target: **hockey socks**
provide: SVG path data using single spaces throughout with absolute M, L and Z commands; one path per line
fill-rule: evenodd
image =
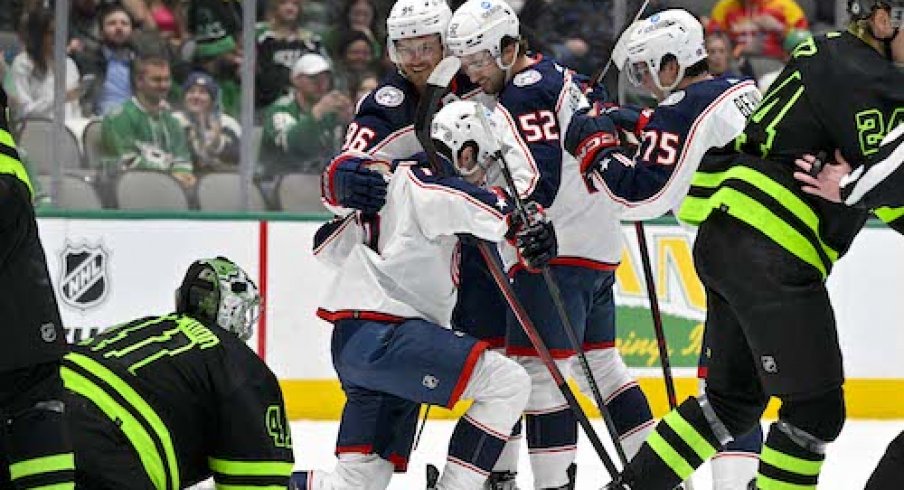
M 481 488 L 491 472 L 509 437 L 508 434 L 500 433 L 478 423 L 466 415 L 459 420 L 450 440 L 446 467 L 438 484 L 437 488 L 446 490 L 455 489 L 470 489 Z
M 567 470 L 575 459 L 577 439 L 577 423 L 571 408 L 565 405 L 541 413 L 533 412 L 526 413 L 524 419 L 526 427 L 528 448 L 534 477 L 535 488 L 543 489 L 548 488 L 559 488 L 568 483 Z
M 763 442 L 763 429 L 758 423 L 752 430 L 729 443 L 714 456 L 711 462 L 713 484 L 713 488 L 723 490 L 747 490 L 750 482 L 756 479 L 759 457 Z
M 825 443 L 783 421 L 772 424 L 760 456 L 760 462 L 757 480 L 757 488 L 767 490 L 796 489 L 794 490 L 816 489 L 817 482 L 825 456 L 824 451 Z
M 629 460 L 635 455 L 655 425 L 650 408 L 645 396 L 637 384 L 633 382 L 622 391 L 616 393 L 606 400 L 606 404 L 626 455 Z
M 663 418 L 625 470 L 625 482 L 635 489 L 652 490 L 670 490 L 689 478 L 696 468 L 716 453 L 717 449 L 722 445 L 711 427 L 707 417 L 696 398 L 691 397 Z

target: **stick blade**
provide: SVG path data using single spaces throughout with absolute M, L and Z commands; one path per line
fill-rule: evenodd
M 461 63 L 457 57 L 449 56 L 440 61 L 433 70 L 428 78 L 427 83 L 430 85 L 442 87 L 447 87 L 460 69 Z

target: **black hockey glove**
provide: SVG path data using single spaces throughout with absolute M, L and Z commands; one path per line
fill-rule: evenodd
M 534 272 L 547 265 L 557 254 L 557 240 L 554 227 L 541 206 L 534 202 L 528 202 L 525 206 L 527 212 L 525 216 L 515 211 L 509 215 L 509 228 L 506 234 L 506 238 L 518 251 L 519 260 L 529 271 Z
M 365 213 L 377 213 L 385 203 L 387 183 L 381 173 L 368 167 L 365 162 L 353 157 L 338 164 L 335 169 L 335 173 L 332 179 L 335 195 L 340 205 L 344 207 L 361 210 Z

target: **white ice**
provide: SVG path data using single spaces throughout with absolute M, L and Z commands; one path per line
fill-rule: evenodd
M 891 440 L 904 429 L 904 420 L 890 421 L 857 421 L 847 421 L 840 438 L 830 446 L 819 484 L 819 490 L 849 490 L 862 489 L 866 481 Z M 335 462 L 333 452 L 338 426 L 336 422 L 297 421 L 292 423 L 292 432 L 297 469 L 320 469 L 331 470 Z M 429 420 L 419 446 L 413 453 L 407 474 L 397 474 L 390 485 L 389 489 L 406 490 L 424 489 L 424 468 L 427 463 L 435 464 L 441 468 L 445 461 L 447 443 L 454 426 L 452 421 Z M 609 480 L 604 467 L 583 435 L 579 442 L 577 490 L 597 490 Z M 530 471 L 525 448 L 521 448 L 523 452 L 519 469 L 519 487 L 526 490 L 532 488 Z M 695 490 L 709 490 L 711 486 L 708 467 L 704 466 L 694 476 Z M 600 437 L 606 440 L 605 429 L 600 421 L 594 421 Z

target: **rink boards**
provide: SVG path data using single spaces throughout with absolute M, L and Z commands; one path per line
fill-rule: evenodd
M 249 344 L 263 356 L 282 382 L 291 418 L 337 419 L 343 398 L 329 360 L 330 325 L 316 318 L 314 312 L 332 274 L 310 254 L 313 235 L 322 220 L 278 215 L 214 215 L 199 219 L 192 214 L 160 215 L 99 213 L 40 218 L 40 231 L 63 318 L 71 341 L 78 341 L 107 326 L 141 316 L 165 313 L 173 310 L 173 294 L 186 267 L 197 257 L 227 255 L 257 278 L 265 299 L 261 325 Z M 880 225 L 867 227 L 856 239 L 849 254 L 839 262 L 829 282 L 845 359 L 849 416 L 861 418 L 904 418 L 904 237 Z M 691 251 L 693 234 L 668 221 L 646 226 L 672 363 L 676 370 L 679 397 L 696 391 L 695 374 L 705 312 L 705 294 L 693 270 Z M 667 407 L 633 226 L 625 226 L 626 249 L 617 276 L 619 347 L 659 414 Z

